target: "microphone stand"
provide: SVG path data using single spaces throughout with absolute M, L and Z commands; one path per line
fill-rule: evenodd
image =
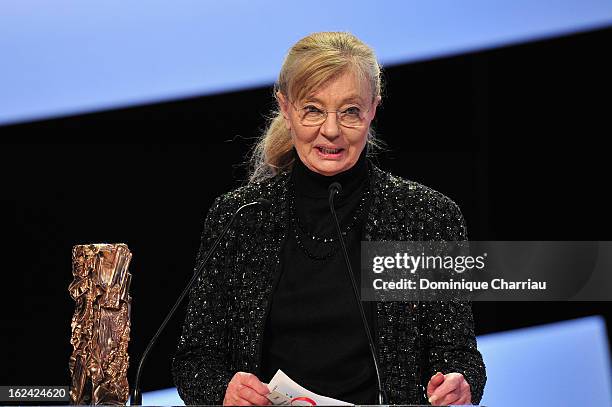
M 146 359 L 149 353 L 157 341 L 159 336 L 166 326 L 169 321 L 172 317 L 180 304 L 191 288 L 199 276 L 204 267 L 222 239 L 226 234 L 238 214 L 245 208 L 255 205 L 261 205 L 265 207 L 269 207 L 271 203 L 266 199 L 260 199 L 260 200 L 246 204 L 237 209 L 221 233 L 207 253 L 203 260 L 195 271 L 191 279 L 181 294 L 155 334 L 149 343 L 141 357 L 137 370 L 134 388 L 131 396 L 130 405 L 134 406 L 138 406 L 142 405 L 142 393 L 139 385 L 143 366 Z
M 377 381 L 378 399 L 378 403 L 382 405 L 386 404 L 386 394 L 382 387 L 376 349 L 371 334 L 363 306 L 361 303 L 358 288 L 353 273 L 345 243 L 342 234 L 340 226 L 334 206 L 334 197 L 342 191 L 341 183 L 335 182 L 329 186 L 329 206 L 335 223 L 338 236 L 346 264 L 349 277 L 352 284 L 353 291 L 360 313 L 362 321 L 367 337 L 374 365 Z

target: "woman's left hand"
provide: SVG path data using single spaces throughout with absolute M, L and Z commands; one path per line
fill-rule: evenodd
M 427 387 L 427 394 L 429 403 L 436 406 L 445 405 L 462 405 L 471 404 L 471 389 L 469 384 L 465 379 L 463 375 L 459 373 L 454 373 L 442 374 L 441 372 L 437 372 L 430 380 Z

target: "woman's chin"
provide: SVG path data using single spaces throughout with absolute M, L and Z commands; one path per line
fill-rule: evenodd
M 332 176 L 344 171 L 349 168 L 346 167 L 346 162 L 342 161 L 324 161 L 315 163 L 314 168 L 315 172 L 327 176 Z

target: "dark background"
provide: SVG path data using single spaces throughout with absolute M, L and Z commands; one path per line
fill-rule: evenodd
M 75 244 L 97 242 L 127 242 L 134 256 L 131 264 L 133 297 L 130 381 L 140 354 L 191 275 L 204 217 L 215 196 L 241 184 L 247 175 L 242 164 L 252 142 L 265 127 L 265 116 L 274 105 L 270 86 L 258 89 L 4 127 L 0 127 L 4 142 L 0 151 L 1 194 L 2 302 L 1 385 L 68 385 L 70 321 L 75 307 L 67 291 L 71 276 L 71 247 Z M 612 135 L 610 108 L 612 64 L 608 58 L 612 30 L 609 29 L 385 69 L 386 92 L 375 126 L 390 150 L 377 156 L 380 167 L 443 192 L 461 205 L 471 240 L 612 240 L 609 189 L 610 166 L 607 141 Z M 474 303 L 477 334 L 483 334 L 595 314 L 604 315 L 609 328 L 612 315 L 609 303 L 512 303 Z M 170 362 L 183 320 L 184 304 L 149 359 L 143 377 L 143 390 L 171 387 Z

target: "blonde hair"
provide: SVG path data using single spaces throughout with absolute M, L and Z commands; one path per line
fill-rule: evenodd
M 372 92 L 372 103 L 381 93 L 381 68 L 372 49 L 352 34 L 345 32 L 318 32 L 302 38 L 291 48 L 286 56 L 274 88 L 274 96 L 279 92 L 291 100 L 300 100 L 311 94 L 328 81 L 349 70 L 353 71 L 359 79 L 368 81 Z M 249 182 L 258 182 L 275 176 L 292 168 L 294 158 L 292 153 L 293 145 L 290 130 L 286 128 L 283 116 L 278 108 L 271 113 L 268 126 L 251 151 Z M 378 145 L 371 127 L 368 131 L 366 148 L 370 151 Z

